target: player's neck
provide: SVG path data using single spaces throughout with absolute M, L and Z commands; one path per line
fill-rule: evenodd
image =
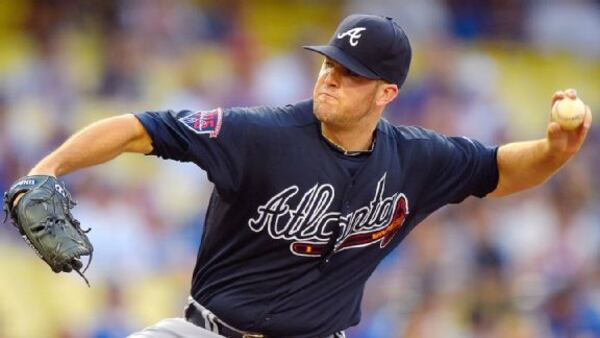
M 368 126 L 368 128 L 336 128 L 321 122 L 321 133 L 327 140 L 343 150 L 347 152 L 352 152 L 370 150 L 373 142 L 373 132 L 376 126 Z

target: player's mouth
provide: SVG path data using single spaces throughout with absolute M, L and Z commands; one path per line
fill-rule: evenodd
M 333 99 L 337 101 L 338 99 L 337 97 L 328 93 L 324 92 L 320 92 L 318 95 L 319 98 L 322 99 Z

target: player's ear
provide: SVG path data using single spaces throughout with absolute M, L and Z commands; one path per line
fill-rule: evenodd
M 398 94 L 398 85 L 389 83 L 382 81 L 380 81 L 376 95 L 377 95 L 376 100 L 377 105 L 386 105 L 393 101 Z

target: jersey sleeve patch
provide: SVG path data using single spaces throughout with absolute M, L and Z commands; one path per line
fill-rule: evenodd
M 221 109 L 217 108 L 209 111 L 205 111 L 193 112 L 189 114 L 178 119 L 182 123 L 187 127 L 193 131 L 198 134 L 209 134 L 209 137 L 213 138 L 217 137 L 221 127 L 223 114 Z

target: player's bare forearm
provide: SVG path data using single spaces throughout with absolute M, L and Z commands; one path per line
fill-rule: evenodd
M 489 196 L 503 196 L 531 188 L 543 183 L 557 171 L 570 157 L 565 154 L 555 154 L 551 152 L 550 147 L 546 139 L 540 139 L 540 140 L 512 143 L 501 146 L 498 150 L 497 159 L 499 178 L 498 186 Z
M 535 140 L 537 141 L 518 142 L 501 146 L 498 150 L 497 159 L 499 174 L 499 180 L 497 188 L 489 195 L 494 196 L 503 196 L 518 192 L 538 185 L 543 183 L 555 173 L 561 166 L 578 153 L 584 142 L 592 122 L 592 114 L 589 107 L 585 106 L 584 116 L 580 126 L 574 129 L 568 129 L 554 121 L 548 123 L 545 139 Z M 577 98 L 575 90 L 570 89 L 564 92 L 560 91 L 555 93 L 552 99 L 552 106 L 557 101 L 567 97 L 573 99 Z
M 104 163 L 116 157 L 124 152 L 149 153 L 152 149 L 151 139 L 137 118 L 132 115 L 123 115 L 98 121 L 86 127 L 72 136 L 58 148 L 43 159 L 30 170 L 29 175 L 44 175 L 61 176 L 82 168 Z

